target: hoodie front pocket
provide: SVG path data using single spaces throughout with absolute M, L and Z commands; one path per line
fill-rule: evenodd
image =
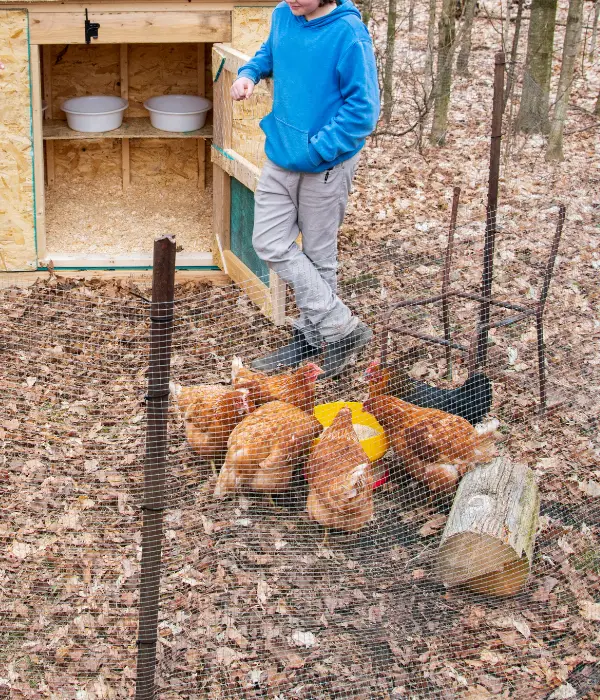
M 316 164 L 312 161 L 309 151 L 309 137 L 308 132 L 294 127 L 271 114 L 262 120 L 261 125 L 267 137 L 267 156 L 282 168 L 296 171 L 309 172 L 315 169 Z

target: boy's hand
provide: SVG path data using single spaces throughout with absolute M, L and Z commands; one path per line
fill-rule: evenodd
M 232 99 L 237 101 L 247 99 L 252 95 L 255 85 L 251 79 L 245 77 L 241 77 L 234 81 L 231 90 L 231 95 Z

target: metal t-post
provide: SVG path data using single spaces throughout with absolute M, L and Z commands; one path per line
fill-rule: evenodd
M 450 289 L 450 277 L 452 265 L 452 260 L 458 208 L 461 189 L 456 185 L 453 190 L 453 195 L 451 216 L 448 234 L 447 245 L 444 268 L 442 290 L 442 318 L 444 329 L 444 340 L 448 343 L 445 347 L 446 369 L 446 379 L 452 380 L 452 356 L 450 318 L 450 311 L 448 294 Z
M 477 363 L 485 366 L 487 359 L 488 330 L 483 330 L 490 322 L 490 304 L 489 300 L 492 288 L 497 215 L 501 146 L 504 82 L 506 61 L 504 52 L 497 52 L 495 58 L 492 127 L 487 209 L 482 281 L 481 286 L 481 295 L 485 298 L 481 305 L 479 324 L 480 328 L 477 353 Z
M 154 245 L 150 340 L 150 352 L 146 401 L 147 411 L 146 442 L 144 472 L 141 578 L 140 583 L 136 700 L 150 700 L 154 699 L 155 683 L 156 657 L 163 521 L 163 512 L 165 508 L 165 492 L 168 434 L 167 430 L 171 350 L 173 327 L 176 244 L 173 237 L 165 236 L 155 241 Z

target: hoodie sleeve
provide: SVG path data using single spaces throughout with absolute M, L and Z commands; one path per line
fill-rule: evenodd
M 272 75 L 273 67 L 273 60 L 271 46 L 271 34 L 270 33 L 267 41 L 263 43 L 252 59 L 249 61 L 238 70 L 238 78 L 243 77 L 249 78 L 256 84 L 262 79 L 268 78 Z
M 371 41 L 361 39 L 353 43 L 342 56 L 337 66 L 340 88 L 344 103 L 333 118 L 310 139 L 309 148 L 311 158 L 316 166 L 324 162 L 333 161 L 341 155 L 356 150 L 360 143 L 374 130 L 379 116 L 380 108 L 379 88 L 374 54 Z

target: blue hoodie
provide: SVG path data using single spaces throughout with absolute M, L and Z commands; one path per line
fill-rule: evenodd
M 351 157 L 363 147 L 366 137 L 375 129 L 380 109 L 378 81 L 372 42 L 358 10 L 351 0 L 338 0 L 338 6 L 325 16 L 309 21 L 303 16 L 295 16 L 284 1 L 273 10 L 269 37 L 252 59 L 238 71 L 238 77 L 248 77 L 255 82 L 272 76 L 274 89 L 272 111 L 259 124 L 266 135 L 265 151 L 268 158 L 282 168 L 303 172 L 322 172 Z

